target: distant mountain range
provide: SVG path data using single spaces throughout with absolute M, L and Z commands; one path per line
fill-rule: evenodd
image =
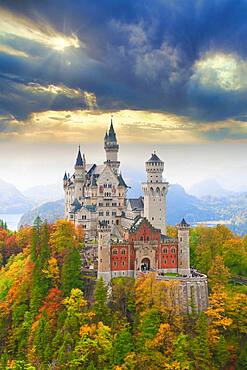
M 189 223 L 194 224 L 198 222 L 215 221 L 228 222 L 233 230 L 241 234 L 247 233 L 247 193 L 235 193 L 222 189 L 218 183 L 207 181 L 198 184 L 188 191 L 198 194 L 197 196 L 189 194 L 179 184 L 170 185 L 167 197 L 167 223 L 173 225 L 177 223 L 184 217 Z M 22 193 L 12 185 L 4 181 L 0 180 L 0 213 L 7 213 L 11 214 L 18 213 L 24 213 L 18 225 L 32 224 L 37 215 L 53 223 L 56 219 L 63 218 L 64 213 L 63 192 L 60 185 L 56 184 L 34 187 Z
M 62 182 L 58 183 L 56 183 L 47 185 L 43 185 L 31 187 L 26 190 L 23 191 L 23 195 L 33 203 L 33 204 L 40 205 L 46 202 L 52 202 L 56 200 L 60 199 L 64 197 L 64 194 Z
M 0 179 L 0 213 L 12 213 L 12 214 L 16 213 L 21 213 L 25 212 L 29 210 L 33 207 L 33 202 L 28 199 L 13 185 L 7 182 Z
M 63 219 L 64 217 L 64 200 L 62 199 L 54 202 L 48 202 L 43 204 L 24 214 L 21 218 L 19 222 L 18 229 L 20 226 L 27 225 L 32 225 L 37 216 L 44 220 L 47 220 L 48 223 L 52 223 L 59 219 Z
M 207 179 L 209 180 L 204 180 L 195 184 L 190 188 L 189 187 L 188 193 L 193 195 L 199 198 L 208 197 L 208 196 L 215 197 L 219 198 L 224 197 L 231 195 L 236 194 L 235 192 L 228 190 L 224 189 L 215 179 Z

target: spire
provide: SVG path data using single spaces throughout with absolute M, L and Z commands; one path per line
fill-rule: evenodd
M 80 145 L 79 144 L 79 148 L 77 157 L 75 166 L 83 166 L 83 162 L 80 149 Z
M 113 121 L 111 117 L 111 122 L 109 132 L 109 136 L 108 134 L 109 141 L 114 142 L 118 141 L 116 139 L 116 135 L 113 125 Z
M 179 224 L 177 226 L 181 228 L 188 228 L 191 226 L 185 221 L 184 217 Z
M 107 131 L 106 131 L 104 139 L 106 142 L 108 139 L 108 135 Z
M 64 181 L 67 181 L 68 177 L 67 176 L 66 170 L 63 178 Z
M 151 155 L 150 159 L 146 162 L 162 162 L 158 156 L 157 155 L 155 150 Z

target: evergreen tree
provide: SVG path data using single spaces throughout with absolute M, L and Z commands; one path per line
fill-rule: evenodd
M 127 324 L 124 328 L 117 333 L 114 339 L 112 351 L 113 364 L 122 364 L 124 361 L 124 359 L 128 353 L 133 351 L 134 347 L 133 338 L 128 325 Z
M 96 315 L 96 317 L 97 321 L 101 321 L 105 323 L 108 323 L 109 319 L 109 309 L 107 304 L 108 296 L 108 289 L 102 277 L 98 279 L 96 285 L 94 293 L 94 302 L 93 309 Z
M 71 295 L 70 294 L 71 290 L 74 288 L 82 289 L 83 285 L 81 278 L 81 257 L 78 249 L 77 249 L 73 247 L 66 254 L 62 268 L 61 277 L 61 289 L 63 292 L 65 296 Z
M 31 312 L 35 313 L 45 297 L 46 296 L 51 285 L 50 279 L 44 274 L 43 270 L 47 267 L 50 254 L 49 245 L 49 231 L 47 223 L 42 224 L 40 218 L 37 218 L 33 230 L 32 246 L 31 251 L 31 255 L 34 259 L 35 265 L 34 264 L 33 274 L 31 296 L 30 302 Z
M 223 369 L 225 366 L 229 358 L 229 353 L 227 350 L 227 344 L 225 339 L 223 335 L 220 335 L 220 337 L 214 347 L 214 354 L 215 362 L 217 366 L 219 369 Z
M 196 332 L 197 336 L 196 337 L 192 342 L 192 351 L 194 356 L 195 364 L 196 369 L 201 370 L 207 370 L 211 368 L 211 358 L 209 350 L 208 336 L 207 331 L 207 326 L 206 317 L 204 313 L 202 313 L 198 319 L 196 326 Z

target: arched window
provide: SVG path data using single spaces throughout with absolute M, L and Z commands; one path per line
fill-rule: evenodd
M 165 248 L 162 250 L 164 251 L 162 252 L 167 254 L 168 253 L 168 249 L 166 248 Z
M 117 249 L 113 249 L 112 253 L 113 255 L 117 255 L 118 254 L 118 250 Z
M 142 237 L 141 235 L 140 240 L 143 241 L 143 236 Z
M 175 260 L 174 259 L 171 261 L 173 265 L 174 263 L 175 265 Z
M 167 264 L 167 260 L 165 258 L 164 263 L 165 264 Z
M 121 249 L 121 254 L 124 255 L 126 254 L 126 249 Z
M 147 239 L 147 240 L 148 242 L 150 238 L 149 237 L 148 235 L 146 239 Z
M 176 252 L 175 248 L 172 248 L 171 251 L 171 253 L 176 253 Z
M 125 261 L 123 261 L 122 264 L 122 266 L 125 266 Z

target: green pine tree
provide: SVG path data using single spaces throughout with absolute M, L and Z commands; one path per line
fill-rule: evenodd
M 74 288 L 78 288 L 82 290 L 83 286 L 83 283 L 81 279 L 81 257 L 78 249 L 72 247 L 72 249 L 66 254 L 62 268 L 61 277 L 61 289 L 63 292 L 65 296 L 69 296 L 72 289 Z

